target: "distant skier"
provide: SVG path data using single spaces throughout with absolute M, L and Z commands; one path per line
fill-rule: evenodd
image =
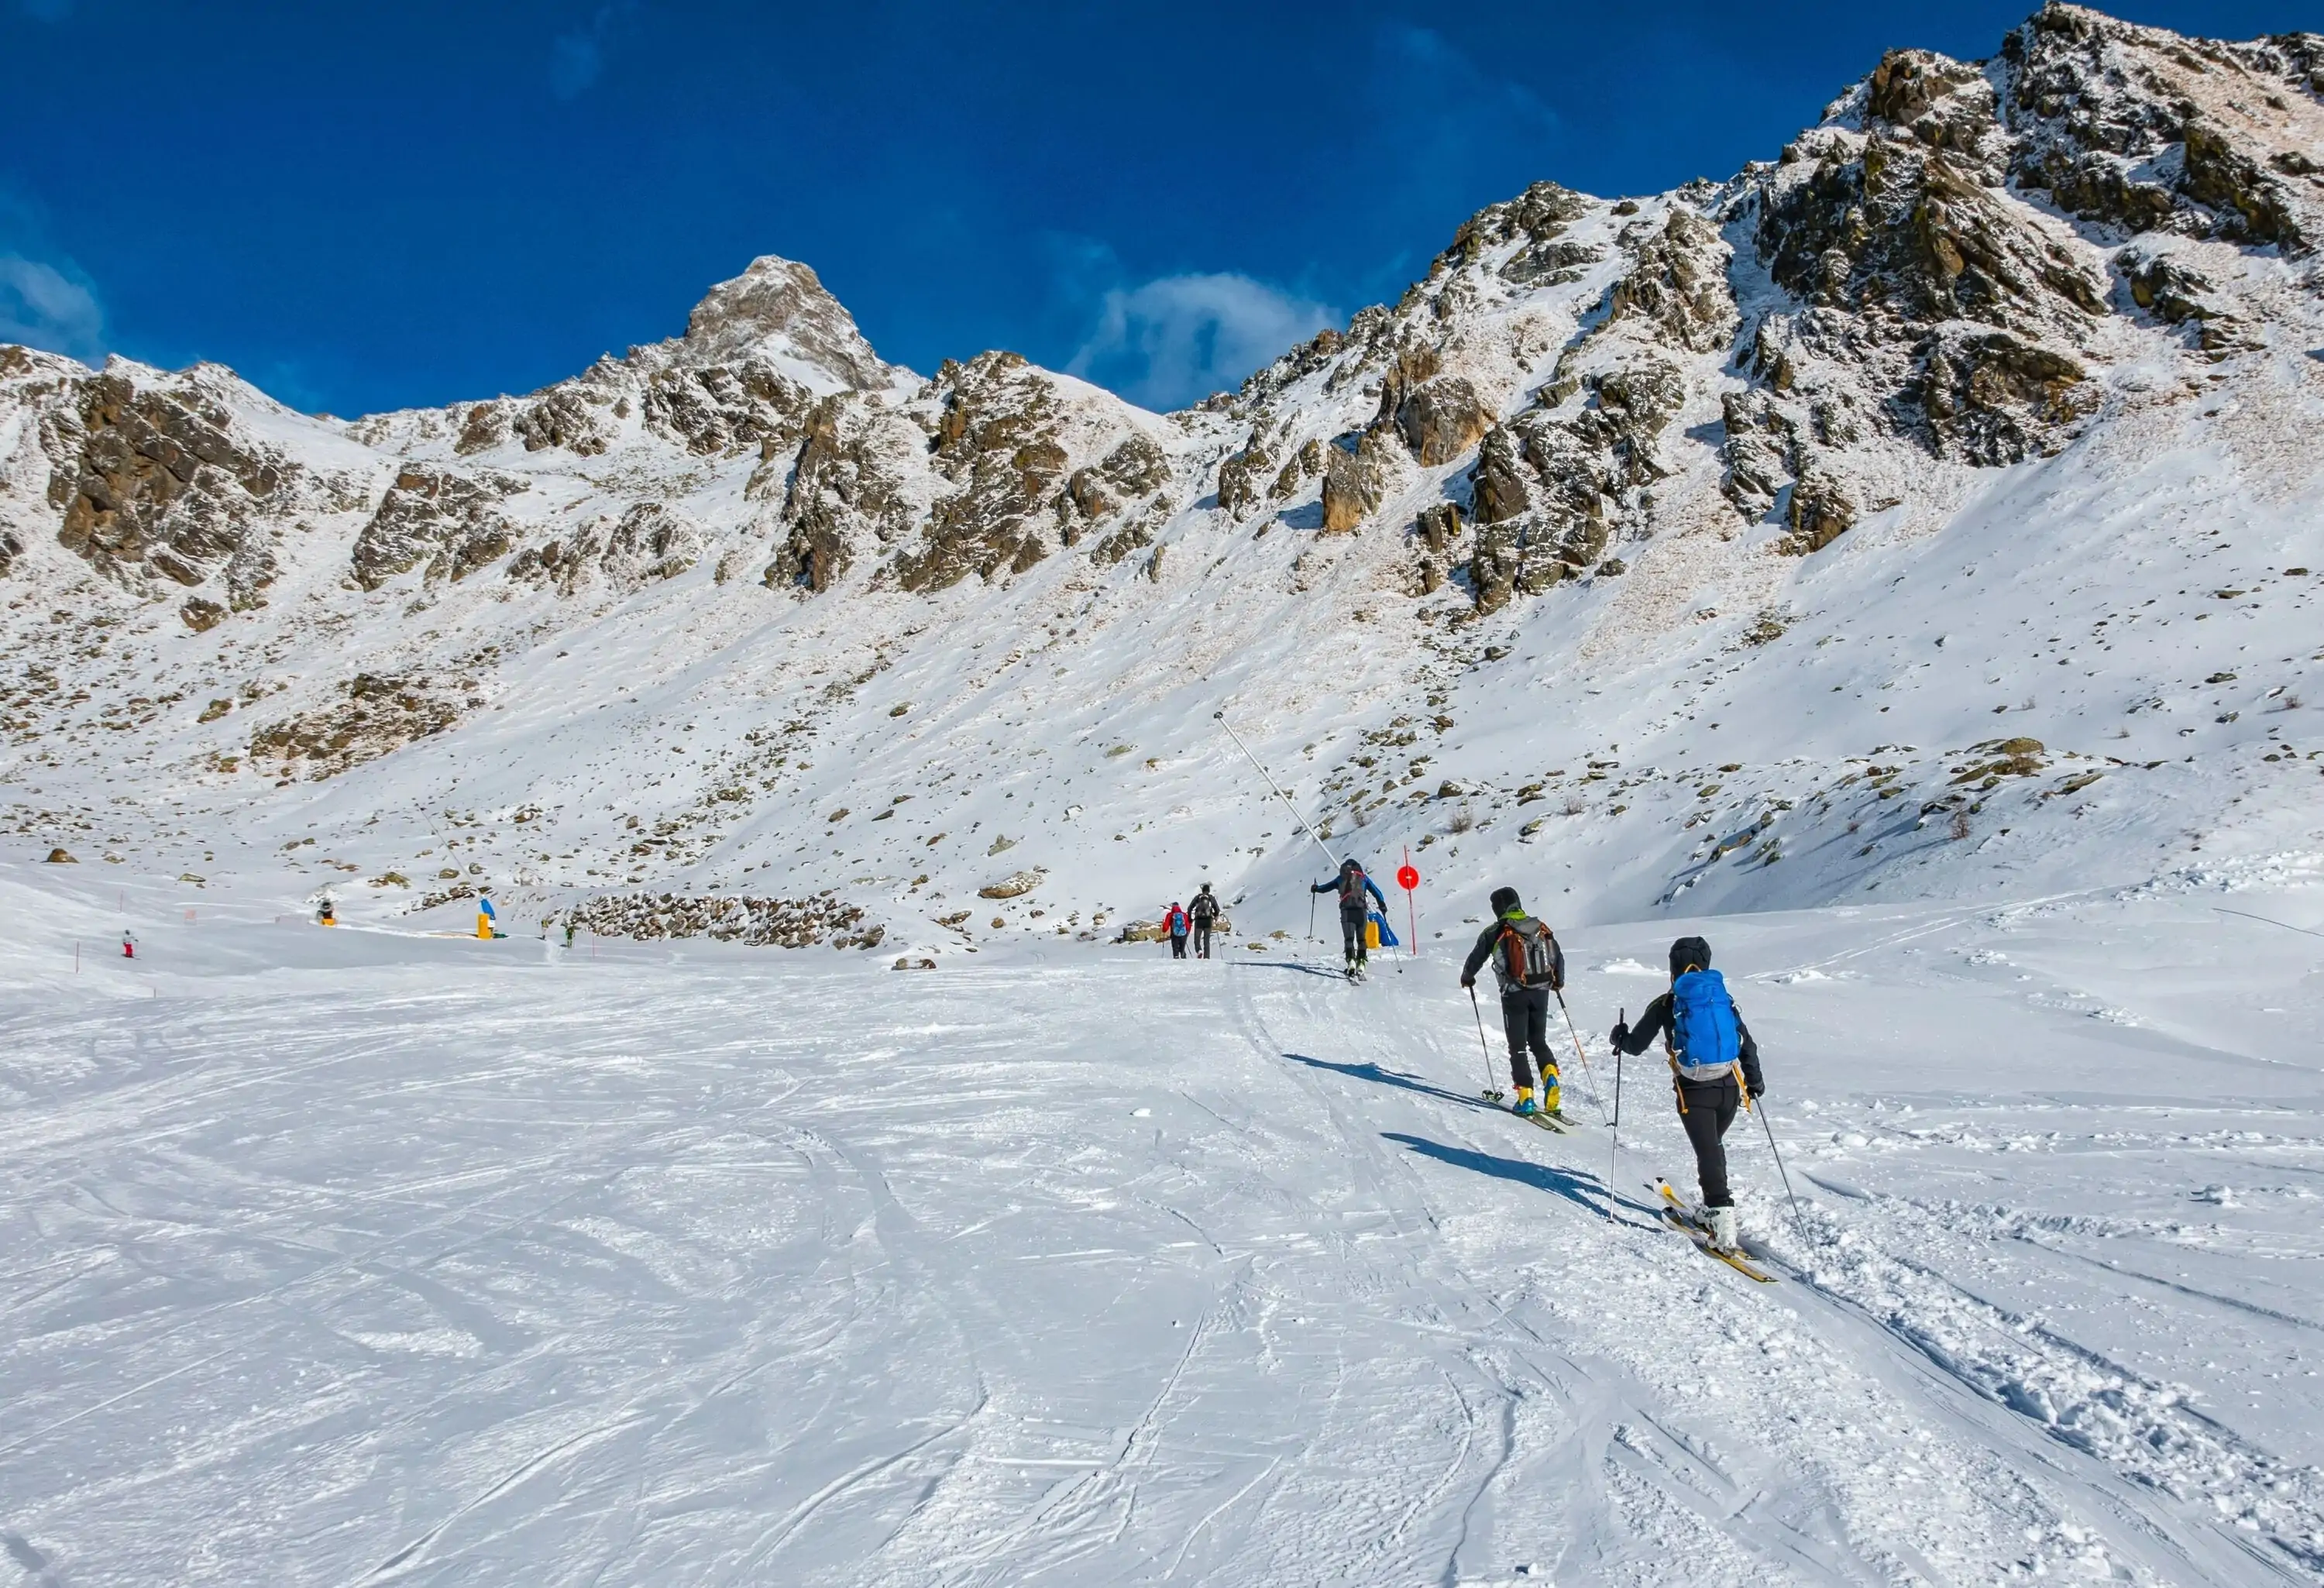
M 122 936 L 122 952 L 124 958 L 134 958 L 136 944 L 131 932 L 124 930 Z
M 1478 971 L 1490 958 L 1499 984 L 1517 1114 L 1533 1114 L 1536 1110 L 1563 1118 L 1560 1070 L 1548 1045 L 1547 1013 L 1553 995 L 1562 991 L 1565 974 L 1563 951 L 1547 924 L 1526 914 L 1517 891 L 1504 885 L 1489 896 L 1495 918 L 1480 937 L 1463 965 L 1460 985 L 1472 993 Z M 1540 1085 L 1537 1103 L 1534 1085 L 1536 1075 Z
M 319 927 L 334 927 L 337 923 L 334 902 L 327 896 L 321 901 L 318 907 L 317 920 Z
M 1177 901 L 1173 901 L 1164 918 L 1164 925 L 1168 937 L 1173 957 L 1176 959 L 1185 959 L 1190 923 L 1188 914 Z
M 1385 911 L 1385 897 L 1353 857 L 1344 858 L 1336 877 L 1313 886 L 1311 893 L 1337 892 L 1346 961 L 1345 974 L 1351 981 L 1361 979 L 1368 964 L 1366 927 L 1369 909 L 1367 895 Z
M 1732 1252 L 1738 1243 L 1722 1138 L 1746 1098 L 1757 1099 L 1765 1090 L 1757 1047 L 1719 973 L 1710 969 L 1711 949 L 1703 937 L 1691 937 L 1677 939 L 1669 950 L 1673 988 L 1649 1004 L 1635 1028 L 1618 1022 L 1609 1036 L 1612 1045 L 1629 1056 L 1643 1053 L 1657 1036 L 1665 1038 L 1682 1123 L 1696 1155 L 1699 1181 L 1714 1247 Z
M 1214 928 L 1221 913 L 1220 904 L 1209 882 L 1204 882 L 1191 905 L 1189 912 L 1193 925 L 1194 950 L 1196 956 L 1206 959 L 1212 957 L 1212 939 Z

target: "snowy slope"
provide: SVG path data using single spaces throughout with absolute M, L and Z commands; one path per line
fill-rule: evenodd
M 2180 896 L 2089 895 L 2006 909 L 1848 908 L 1705 922 L 1763 1045 L 1803 1238 L 1751 1121 L 1732 1138 L 1747 1235 L 1784 1277 L 1753 1287 L 1653 1224 L 1644 1182 L 1688 1166 L 1665 1085 L 1631 1066 L 1619 1158 L 1590 1099 L 1612 1088 L 1602 1049 L 1571 1091 L 1582 1129 L 1554 1139 L 1476 1103 L 1480 1060 L 1445 962 L 1424 958 L 1358 991 L 1289 960 L 1169 964 L 1153 947 L 1023 946 L 930 976 L 707 945 L 548 949 L 205 917 L 165 921 L 137 898 L 144 964 L 64 957 L 72 932 L 112 926 L 115 900 L 58 895 L 53 869 L 0 877 L 16 918 L 48 923 L 10 946 L 1 1259 L 10 1272 L 0 1528 L 30 1582 L 723 1583 L 2293 1583 L 2324 1576 L 2316 1304 L 2319 974 L 2316 939 Z M 1572 933 L 1577 1017 L 1593 1031 L 1654 992 L 1666 925 Z M 2235 896 L 2254 915 L 2324 921 L 2313 888 Z

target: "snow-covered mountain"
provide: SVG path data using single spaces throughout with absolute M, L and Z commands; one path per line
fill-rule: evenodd
M 1331 840 L 1384 870 L 1413 853 L 1436 931 L 1509 876 L 1564 920 L 2313 871 L 2324 859 L 2318 605 L 2324 520 L 2324 36 L 2199 42 L 2052 4 L 1976 64 L 1896 51 L 1788 147 L 1724 182 L 1610 202 L 1544 182 L 1472 217 L 1404 297 L 1288 353 L 1234 393 L 1166 417 L 1001 351 L 919 376 L 882 362 L 806 266 L 769 257 L 709 292 L 684 333 L 529 395 L 344 420 L 293 413 L 221 367 L 167 372 L 0 348 L 0 590 L 8 671 L 0 798 L 22 847 L 287 903 L 329 888 L 354 916 L 456 911 L 488 885 L 509 917 L 576 914 L 595 928 L 939 951 L 1011 934 L 1107 933 L 1210 878 L 1233 900 L 1239 942 L 1294 927 L 1324 860 L 1221 733 L 1223 712 Z

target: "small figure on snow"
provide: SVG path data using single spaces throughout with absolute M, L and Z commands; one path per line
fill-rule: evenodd
M 1649 1004 L 1636 1027 L 1618 1022 L 1609 1036 L 1613 1046 L 1629 1056 L 1643 1053 L 1658 1035 L 1665 1039 L 1682 1124 L 1695 1152 L 1703 1206 L 1715 1248 L 1730 1253 L 1738 1249 L 1736 1218 L 1722 1139 L 1738 1113 L 1765 1093 L 1757 1047 L 1719 973 L 1710 969 L 1711 949 L 1703 937 L 1689 937 L 1677 939 L 1669 950 L 1673 988 Z
M 1190 923 L 1188 915 L 1178 901 L 1173 901 L 1166 913 L 1163 922 L 1174 959 L 1185 959 Z
M 1337 892 L 1346 961 L 1345 974 L 1351 982 L 1361 979 L 1368 965 L 1367 929 L 1370 909 L 1366 895 L 1385 911 L 1386 899 L 1353 857 L 1344 858 L 1335 877 L 1311 887 L 1311 893 Z
M 318 907 L 317 919 L 318 926 L 332 927 L 337 925 L 337 920 L 334 901 L 327 895 L 321 901 Z
M 134 935 L 124 928 L 122 937 L 122 954 L 124 958 L 134 958 L 136 945 Z
M 1547 1040 L 1547 1011 L 1553 996 L 1563 991 L 1565 965 L 1562 950 L 1548 925 L 1526 914 L 1516 889 L 1502 886 L 1490 894 L 1494 920 L 1483 930 L 1463 965 L 1460 984 L 1473 996 L 1477 973 L 1489 957 L 1499 986 L 1517 1114 L 1530 1115 L 1537 1110 L 1562 1120 L 1561 1074 Z M 1534 1087 L 1538 1076 L 1538 1102 Z
M 1193 927 L 1194 950 L 1196 956 L 1206 959 L 1212 957 L 1212 936 L 1221 914 L 1220 904 L 1208 882 L 1202 883 L 1189 910 Z

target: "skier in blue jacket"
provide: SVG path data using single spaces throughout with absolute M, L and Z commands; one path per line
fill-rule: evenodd
M 1311 888 L 1311 893 L 1337 892 L 1345 949 L 1347 975 L 1351 981 L 1360 979 L 1367 967 L 1367 893 L 1385 913 L 1386 899 L 1354 857 L 1344 858 L 1337 875 Z
M 1669 951 L 1673 989 L 1650 1002 L 1636 1027 L 1618 1022 L 1609 1034 L 1609 1043 L 1627 1055 L 1641 1055 L 1658 1036 L 1665 1041 L 1683 1126 L 1695 1152 L 1703 1208 L 1711 1226 L 1713 1243 L 1727 1251 L 1737 1249 L 1736 1220 L 1722 1139 L 1747 1096 L 1756 1100 L 1765 1090 L 1757 1046 L 1718 973 L 1711 971 L 1711 947 L 1700 936 L 1676 939 Z

